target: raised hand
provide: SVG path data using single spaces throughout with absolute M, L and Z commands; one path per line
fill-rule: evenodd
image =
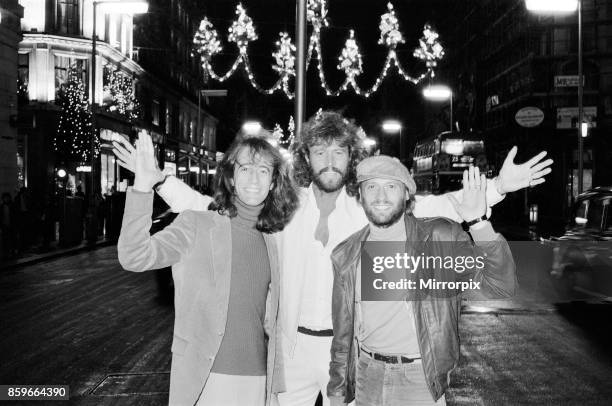
M 548 159 L 542 162 L 539 162 L 547 155 L 546 151 L 541 152 L 523 164 L 515 164 L 514 162 L 517 152 L 517 148 L 515 145 L 509 152 L 495 181 L 497 190 L 501 194 L 513 192 L 529 186 L 535 186 L 546 181 L 544 176 L 550 173 L 552 168 L 548 167 L 553 163 L 553 159 Z
M 134 182 L 134 189 L 139 191 L 146 192 L 151 191 L 154 185 L 164 179 L 164 175 L 158 167 L 156 160 L 152 141 L 150 136 L 144 132 L 141 132 L 138 139 L 136 141 L 136 150 L 130 155 L 132 158 L 135 177 Z
M 463 171 L 463 197 L 461 203 L 452 195 L 448 196 L 455 209 L 461 218 L 465 221 L 471 221 L 481 217 L 486 214 L 487 207 L 486 198 L 486 189 L 487 185 L 486 176 L 480 172 L 478 167 L 470 166 L 469 170 Z
M 113 145 L 113 153 L 115 154 L 118 164 L 133 173 L 135 170 L 136 149 L 132 146 L 130 142 L 124 138 L 120 136 L 121 137 L 113 137 L 112 143 Z

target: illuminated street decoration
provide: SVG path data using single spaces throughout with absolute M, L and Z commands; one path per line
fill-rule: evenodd
M 363 57 L 359 51 L 354 30 L 349 30 L 349 36 L 339 58 L 338 69 L 344 71 L 346 78 L 337 90 L 332 89 L 328 84 L 322 63 L 321 30 L 329 26 L 327 4 L 326 0 L 309 0 L 307 6 L 307 21 L 313 28 L 309 41 L 306 62 L 306 70 L 315 58 L 317 61 L 317 68 L 321 87 L 327 96 L 338 96 L 351 87 L 356 94 L 366 98 L 375 93 L 393 67 L 405 81 L 417 84 L 427 77 L 433 77 L 437 62 L 444 57 L 444 49 L 438 39 L 440 35 L 429 25 L 424 26 L 423 36 L 419 41 L 419 47 L 414 50 L 413 56 L 424 61 L 426 69 L 423 73 L 415 77 L 409 75 L 401 65 L 396 53 L 396 48 L 405 42 L 392 2 L 387 4 L 387 12 L 383 14 L 379 25 L 380 35 L 378 43 L 388 48 L 387 55 L 382 69 L 370 88 L 362 88 L 355 79 L 363 73 L 362 63 Z M 248 44 L 257 39 L 254 23 L 242 5 L 238 4 L 236 11 L 237 18 L 229 29 L 228 40 L 236 44 L 239 51 L 237 58 L 227 72 L 221 75 L 214 71 L 211 60 L 222 48 L 216 30 L 206 17 L 202 21 L 194 37 L 194 49 L 200 56 L 201 62 L 206 74 L 217 81 L 223 82 L 233 75 L 243 65 L 251 86 L 263 94 L 272 94 L 278 90 L 282 90 L 289 99 L 295 97 L 289 86 L 289 80 L 295 76 L 295 48 L 288 34 L 281 32 L 273 55 L 275 62 L 272 68 L 281 75 L 271 88 L 264 88 L 258 84 L 253 73 L 248 54 Z

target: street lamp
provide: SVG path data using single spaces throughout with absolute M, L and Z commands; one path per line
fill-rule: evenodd
M 385 133 L 391 134 L 395 133 L 399 133 L 400 147 L 400 152 L 399 156 L 401 162 L 404 157 L 403 143 L 402 136 L 402 125 L 399 121 L 395 120 L 385 120 L 382 124 L 382 128 Z
M 583 82 L 583 60 L 582 37 L 582 0 L 525 0 L 527 10 L 537 13 L 549 13 L 556 14 L 573 12 L 577 10 L 578 24 L 578 118 L 578 194 L 582 193 L 583 189 L 583 138 L 588 133 L 583 128 L 584 117 L 583 98 L 584 83 Z
M 95 185 L 95 137 L 97 130 L 97 126 L 95 113 L 96 109 L 96 86 L 97 22 L 97 16 L 98 6 L 103 14 L 114 14 L 118 13 L 127 14 L 135 14 L 146 13 L 148 10 L 148 2 L 144 0 L 125 1 L 117 0 L 93 0 L 92 48 L 91 71 L 91 94 L 93 118 L 92 132 L 90 142 L 91 189 L 89 195 L 90 225 L 88 238 L 92 240 L 97 240 L 97 228 L 95 211 Z
M 261 131 L 262 127 L 261 123 L 257 121 L 248 121 L 243 124 L 242 128 L 246 135 L 255 135 L 259 133 Z
M 453 93 L 451 89 L 447 86 L 441 85 L 431 85 L 423 89 L 423 94 L 424 98 L 434 101 L 444 101 L 449 100 L 450 106 L 450 130 L 452 134 L 453 128 Z

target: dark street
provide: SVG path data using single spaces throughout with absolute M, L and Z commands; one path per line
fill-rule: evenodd
M 70 405 L 161 405 L 167 403 L 173 313 L 171 308 L 159 303 L 154 273 L 139 274 L 122 271 L 117 261 L 115 247 L 106 247 L 91 252 L 63 258 L 17 270 L 4 271 L 0 274 L 2 325 L 1 349 L 3 356 L 0 379 L 3 384 L 62 384 L 70 386 Z M 451 375 L 452 389 L 447 399 L 450 405 L 531 405 L 554 404 L 605 405 L 612 395 L 612 350 L 609 346 L 612 331 L 606 323 L 612 314 L 612 303 L 603 301 L 554 302 L 554 294 L 547 295 L 545 282 L 533 284 L 534 279 L 547 277 L 544 271 L 535 272 L 519 265 L 519 280 L 525 287 L 513 301 L 466 302 L 460 325 L 462 348 L 459 368 Z

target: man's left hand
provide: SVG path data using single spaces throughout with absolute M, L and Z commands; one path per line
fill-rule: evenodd
M 499 194 L 503 194 L 516 191 L 524 188 L 538 185 L 546 181 L 544 176 L 550 173 L 552 168 L 548 167 L 553 163 L 553 159 L 541 160 L 547 155 L 546 151 L 541 152 L 522 164 L 515 164 L 514 159 L 517 153 L 517 148 L 515 145 L 509 152 L 495 181 L 496 187 Z
M 487 207 L 486 196 L 487 181 L 485 175 L 480 173 L 479 167 L 470 166 L 469 170 L 463 171 L 463 197 L 461 203 L 453 195 L 447 195 L 460 217 L 465 221 L 471 221 L 481 217 L 486 214 Z

